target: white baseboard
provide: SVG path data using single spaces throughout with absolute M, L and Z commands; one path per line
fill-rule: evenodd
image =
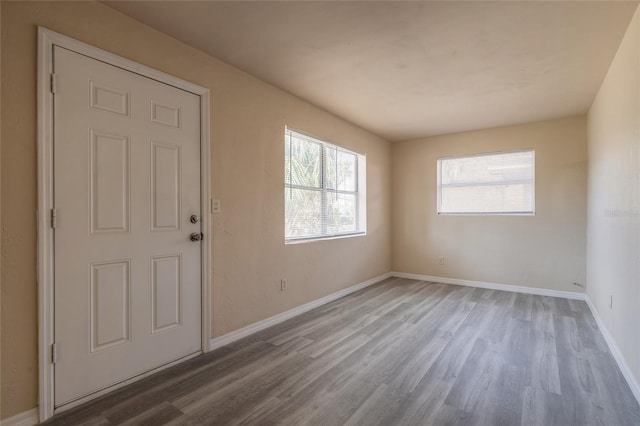
M 602 334 L 611 352 L 619 367 L 638 403 L 640 404 L 640 386 L 638 381 L 631 370 L 620 350 L 613 337 L 600 317 L 596 308 L 588 296 L 586 296 L 585 300 L 591 311 Z
M 578 292 L 563 291 L 515 285 L 502 284 L 476 281 L 416 274 L 400 272 L 392 272 L 391 275 L 395 277 L 450 284 L 498 290 L 555 297 L 579 300 L 585 300 L 587 294 Z
M 368 280 L 347 288 L 323 297 L 292 309 L 234 331 L 215 338 L 211 339 L 210 344 L 210 351 L 224 346 L 262 330 L 282 322 L 313 309 L 331 302 L 391 277 L 392 273 L 387 273 L 375 277 Z
M 31 426 L 35 425 L 39 423 L 38 415 L 38 411 L 37 407 L 18 414 L 6 419 L 0 420 L 0 426 Z
M 395 277 L 450 284 L 523 293 L 565 298 L 585 301 L 590 309 L 602 334 L 611 352 L 636 399 L 640 402 L 640 384 L 632 372 L 615 341 L 602 321 L 593 303 L 585 293 L 571 292 L 520 286 L 475 281 L 398 272 L 390 272 L 371 279 L 279 314 L 224 335 L 212 339 L 210 343 L 211 350 L 219 348 L 274 325 L 367 287 L 390 277 Z M 38 424 L 38 411 L 36 407 L 32 409 L 0 421 L 0 426 L 32 426 Z
M 603 336 L 611 352 L 636 399 L 640 404 L 640 386 L 638 381 L 631 370 L 612 336 L 601 319 L 594 305 L 586 293 L 571 292 L 520 286 L 466 280 L 450 278 L 398 272 L 392 272 L 391 275 L 395 277 L 450 284 L 491 289 L 538 295 L 557 297 L 579 300 L 584 300 L 590 309 Z

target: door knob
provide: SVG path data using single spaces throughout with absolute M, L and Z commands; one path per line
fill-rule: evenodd
M 195 242 L 200 241 L 203 239 L 203 234 L 201 233 L 191 233 L 190 238 L 190 240 Z

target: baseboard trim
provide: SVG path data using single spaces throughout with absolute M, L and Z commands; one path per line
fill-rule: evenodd
M 570 292 L 512 285 L 483 282 L 400 272 L 390 272 L 373 278 L 292 309 L 240 329 L 212 339 L 210 343 L 211 350 L 222 347 L 255 333 L 343 297 L 370 286 L 390 277 L 411 279 L 472 287 L 491 289 L 579 300 L 585 300 L 613 356 L 638 403 L 640 403 L 640 385 L 627 363 L 613 337 L 600 317 L 596 308 L 586 293 Z M 0 421 L 0 426 L 32 426 L 38 424 L 38 409 L 37 407 Z
M 483 282 L 450 278 L 399 272 L 393 272 L 390 274 L 394 277 L 458 285 L 523 293 L 579 300 L 584 300 L 592 313 L 601 332 L 618 366 L 629 386 L 636 400 L 640 403 L 640 385 L 626 361 L 614 339 L 601 319 L 595 306 L 586 293 L 571 292 L 512 285 Z
M 588 296 L 586 296 L 585 300 L 594 317 L 599 328 L 609 348 L 632 392 L 639 404 L 640 404 L 640 385 L 626 361 L 613 337 L 599 315 L 597 309 Z
M 35 425 L 39 423 L 38 414 L 38 408 L 36 407 L 24 412 L 18 414 L 6 419 L 0 420 L 0 426 L 31 426 Z
M 377 283 L 393 276 L 390 272 L 375 277 L 363 282 L 328 295 L 292 309 L 273 316 L 210 340 L 210 351 L 227 345 L 255 333 L 321 306 L 353 293 Z
M 506 291 L 529 294 L 564 298 L 578 300 L 585 300 L 587 294 L 577 292 L 563 291 L 523 286 L 493 283 L 442 277 L 424 275 L 400 272 L 392 272 L 391 275 L 395 277 L 442 283 L 472 287 Z

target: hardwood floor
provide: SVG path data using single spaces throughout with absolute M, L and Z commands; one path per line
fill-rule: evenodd
M 51 419 L 47 424 L 81 425 L 202 425 L 462 425 L 640 425 L 640 409 L 584 302 L 571 300 L 392 278 L 220 349 L 161 372 L 100 399 Z

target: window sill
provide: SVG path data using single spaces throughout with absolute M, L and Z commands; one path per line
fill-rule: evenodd
M 448 213 L 438 212 L 437 215 L 440 216 L 535 216 L 535 212 L 524 212 L 520 213 L 516 212 L 510 213 L 488 212 L 484 213 Z
M 313 242 L 320 241 L 341 239 L 366 236 L 366 232 L 358 232 L 356 233 L 342 234 L 336 235 L 307 238 L 293 239 L 285 240 L 285 245 L 300 244 Z

